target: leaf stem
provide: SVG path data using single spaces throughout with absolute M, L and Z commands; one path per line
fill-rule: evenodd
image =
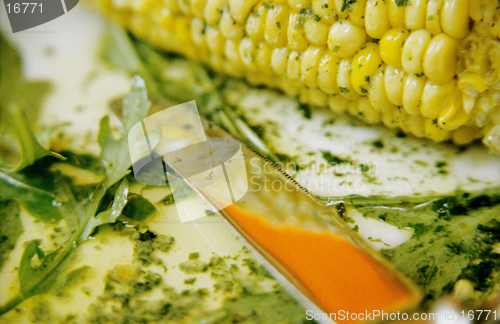
M 0 315 L 2 315 L 6 313 L 14 308 L 21 303 L 24 299 L 22 295 L 20 294 L 18 294 L 12 298 L 6 303 L 2 305 L 0 305 Z

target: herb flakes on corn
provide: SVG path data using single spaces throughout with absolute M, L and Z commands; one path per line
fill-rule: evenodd
M 499 0 L 212 0 L 89 0 L 139 38 L 145 39 L 163 50 L 177 53 L 202 62 L 218 72 L 247 79 L 251 83 L 280 89 L 290 96 L 298 96 L 301 102 L 321 106 L 328 106 L 335 112 L 345 111 L 364 119 L 368 123 L 383 123 L 389 127 L 397 127 L 417 137 L 426 137 L 434 141 L 451 140 L 458 144 L 466 144 L 479 138 L 496 151 L 500 151 L 500 5 Z

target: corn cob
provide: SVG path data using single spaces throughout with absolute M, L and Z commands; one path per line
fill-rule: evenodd
M 245 78 L 251 83 L 278 88 L 292 96 L 298 96 L 301 102 L 319 106 L 328 106 L 335 112 L 347 112 L 363 119 L 369 123 L 382 123 L 391 128 L 397 127 L 418 137 L 426 137 L 437 142 L 450 139 L 458 144 L 465 144 L 483 136 L 486 143 L 500 151 L 500 13 L 499 0 L 92 0 L 96 2 L 103 11 L 131 31 L 136 37 L 149 40 L 154 45 L 167 51 L 176 52 L 206 64 L 216 71 L 232 76 Z

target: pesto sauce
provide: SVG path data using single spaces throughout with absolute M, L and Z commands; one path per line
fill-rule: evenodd
M 171 249 L 175 242 L 174 237 L 160 234 L 156 234 L 148 229 L 145 233 L 134 232 L 130 237 L 135 243 L 133 248 L 134 254 L 134 259 L 139 262 L 143 265 L 147 266 L 152 264 L 163 265 L 163 260 L 153 254 L 156 251 L 168 252 Z
M 7 258 L 10 251 L 14 249 L 16 243 L 19 236 L 23 233 L 23 229 L 22 224 L 20 218 L 20 209 L 19 205 L 15 202 L 10 200 L 0 200 L 0 269 L 4 262 Z
M 498 281 L 500 277 L 500 255 L 492 251 L 492 245 L 500 241 L 500 223 L 497 219 L 500 212 L 500 195 L 490 192 L 477 193 L 457 192 L 456 195 L 432 200 L 424 204 L 410 205 L 402 203 L 398 206 L 374 206 L 357 208 L 364 216 L 378 219 L 401 228 L 414 228 L 414 233 L 410 239 L 398 247 L 382 250 L 383 254 L 390 259 L 395 266 L 422 287 L 426 293 L 423 304 L 425 308 L 434 300 L 440 296 L 451 291 L 456 281 L 460 279 L 466 279 L 474 283 L 474 288 L 478 293 L 478 303 L 484 302 L 485 298 L 499 288 Z
M 178 323 L 181 319 L 183 323 L 269 323 L 301 323 L 312 322 L 305 319 L 305 309 L 278 284 L 273 285 L 273 291 L 261 292 L 252 291 L 256 280 L 262 280 L 262 276 L 258 273 L 253 273 L 246 279 L 235 279 L 231 273 L 240 271 L 236 267 L 230 266 L 220 257 L 212 257 L 210 262 L 205 265 L 211 272 L 211 277 L 217 280 L 215 292 L 219 290 L 229 295 L 224 300 L 219 308 L 207 310 L 205 306 L 205 299 L 212 294 L 206 289 L 186 289 L 179 292 L 167 285 L 162 276 L 154 272 L 140 269 L 132 278 L 120 278 L 115 271 L 109 272 L 105 280 L 105 290 L 96 303 L 91 305 L 88 323 L 98 324 L 107 323 L 143 323 L 147 322 L 162 323 Z M 161 293 L 162 297 L 153 300 L 146 298 L 153 293 Z M 184 282 L 188 285 L 193 284 L 196 279 L 190 278 Z

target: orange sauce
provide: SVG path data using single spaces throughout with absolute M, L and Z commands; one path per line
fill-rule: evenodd
M 232 205 L 224 209 L 243 231 L 247 233 L 253 240 L 287 269 L 303 286 L 315 299 L 324 312 L 331 313 L 337 313 L 341 311 L 352 313 L 364 313 L 377 310 L 388 312 L 395 311 L 412 303 L 415 297 L 411 290 L 404 285 L 391 271 L 360 248 L 354 245 L 345 239 L 330 232 L 319 232 L 295 227 L 288 224 L 275 225 L 265 219 L 260 215 L 247 212 Z

